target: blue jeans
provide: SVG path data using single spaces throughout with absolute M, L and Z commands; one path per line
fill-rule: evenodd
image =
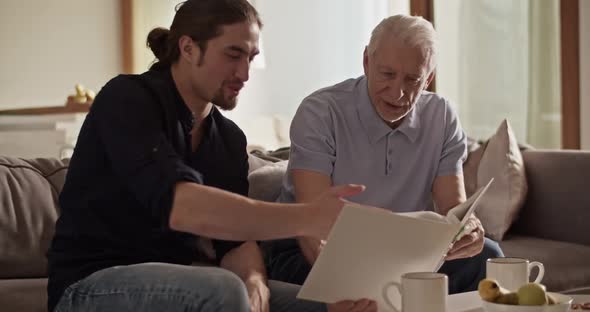
M 232 272 L 216 267 L 185 266 L 161 263 L 145 263 L 134 265 L 113 267 L 96 272 L 66 289 L 54 311 L 58 312 L 81 311 L 91 312 L 106 311 L 202 311 L 250 311 L 247 291 L 243 282 Z M 318 303 L 295 299 L 300 286 L 277 281 L 269 281 L 269 288 L 271 293 L 270 304 L 271 311 L 283 312 L 298 311 L 326 311 L 325 305 Z
M 292 239 L 286 240 L 268 241 L 263 243 L 262 247 L 265 254 L 265 260 L 269 277 L 273 279 L 300 285 L 304 282 L 311 268 L 311 267 L 301 252 L 296 240 Z M 438 272 L 448 275 L 449 279 L 449 293 L 451 294 L 477 290 L 478 282 L 486 277 L 486 262 L 487 258 L 503 257 L 503 253 L 497 243 L 491 240 L 486 238 L 484 244 L 483 250 L 480 254 L 470 258 L 446 261 Z

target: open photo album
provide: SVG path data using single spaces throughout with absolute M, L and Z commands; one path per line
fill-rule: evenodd
M 375 300 L 378 304 L 380 312 L 389 310 L 382 297 L 383 287 L 392 281 L 400 283 L 402 274 L 409 272 L 436 272 L 444 261 L 444 257 L 454 242 L 472 230 L 465 225 L 477 207 L 478 203 L 493 181 L 493 179 L 464 202 L 454 207 L 444 216 L 431 211 L 425 211 L 406 213 L 395 213 L 388 210 L 351 203 L 344 207 L 329 235 L 327 241 L 298 294 L 298 298 L 329 303 L 364 298 Z M 401 300 L 399 294 L 391 292 L 390 301 L 399 306 Z

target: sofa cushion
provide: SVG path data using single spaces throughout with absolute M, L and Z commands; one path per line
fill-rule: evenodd
M 58 215 L 58 195 L 61 190 L 67 168 L 67 161 L 55 159 L 39 159 L 27 160 L 0 156 L 0 278 L 46 277 L 46 259 L 45 255 L 54 232 L 54 225 Z
M 250 173 L 248 177 L 249 183 L 249 197 L 254 199 L 273 202 L 277 200 L 280 194 L 283 178 L 286 172 L 288 161 L 286 160 L 275 163 L 271 163 L 257 169 Z
M 477 209 L 476 214 L 481 220 L 487 236 L 495 240 L 500 241 L 511 226 L 524 202 L 527 192 L 527 185 L 524 165 L 522 155 L 515 137 L 507 120 L 504 120 L 496 132 L 488 141 L 478 166 L 477 175 L 477 187 L 479 188 L 487 184 L 492 177 L 494 181 L 482 199 Z
M 520 213 L 518 219 L 512 227 L 509 233 L 526 236 L 531 236 L 554 240 L 572 242 L 584 245 L 590 246 L 590 233 L 588 223 L 590 219 L 590 197 L 588 193 L 588 180 L 590 169 L 590 151 L 560 150 L 533 150 L 523 152 L 526 168 L 529 190 L 526 202 Z
M 541 283 L 546 285 L 548 290 L 559 292 L 586 287 L 590 287 L 590 246 L 586 246 L 572 243 L 522 236 L 516 236 L 510 235 L 499 244 L 506 256 L 526 258 L 533 261 L 538 261 L 544 264 L 545 270 L 545 274 Z M 536 276 L 536 271 L 530 275 Z
M 266 165 L 274 163 L 272 161 L 266 160 L 262 158 L 250 153 L 248 156 L 249 169 L 248 172 L 249 174 L 258 169 Z
M 487 143 L 480 144 L 472 139 L 468 138 L 468 156 L 466 160 L 463 165 L 463 172 L 465 188 L 467 197 L 471 196 L 476 192 L 478 188 L 477 181 L 477 173 L 481 159 L 484 153 L 485 147 Z
M 37 279 L 10 279 L 0 280 L 0 306 L 2 311 L 16 311 L 39 312 L 47 312 L 47 279 L 43 278 L 39 278 Z

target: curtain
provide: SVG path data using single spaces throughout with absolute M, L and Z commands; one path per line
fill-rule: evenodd
M 559 1 L 549 0 L 530 1 L 529 22 L 530 41 L 529 92 L 527 122 L 527 141 L 534 146 L 546 148 L 561 148 L 561 86 L 559 10 Z
M 559 18 L 558 1 L 548 0 L 437 0 L 435 4 L 435 19 L 440 38 L 440 54 L 437 76 L 437 91 L 455 103 L 462 123 L 468 135 L 478 139 L 485 139 L 492 135 L 503 119 L 508 119 L 519 141 L 543 148 L 560 148 L 560 99 Z

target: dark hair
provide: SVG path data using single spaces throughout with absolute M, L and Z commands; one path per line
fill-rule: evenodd
M 256 22 L 260 28 L 263 26 L 258 13 L 254 7 L 246 0 L 188 0 L 180 3 L 176 7 L 176 12 L 170 30 L 160 27 L 151 30 L 147 38 L 147 45 L 152 51 L 158 60 L 149 69 L 160 69 L 168 67 L 178 60 L 180 53 L 178 46 L 178 41 L 181 36 L 186 35 L 192 38 L 197 44 L 202 51 L 206 51 L 207 41 L 221 35 L 221 26 L 247 21 Z

